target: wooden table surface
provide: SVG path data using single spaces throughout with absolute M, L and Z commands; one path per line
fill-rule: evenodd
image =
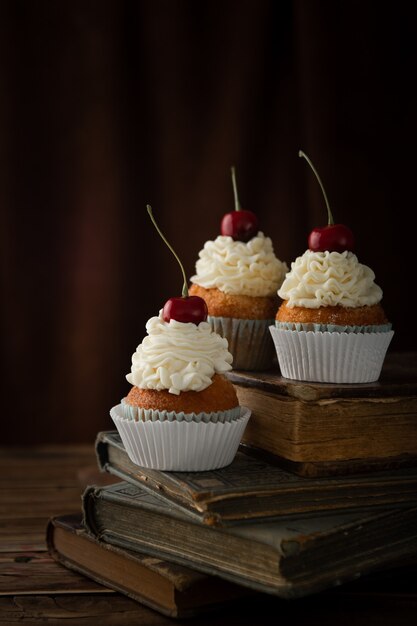
M 31 449 L 0 449 L 0 624 L 12 625 L 16 623 L 90 626 L 105 625 L 165 626 L 177 623 L 192 626 L 255 626 L 265 624 L 335 626 L 412 625 L 417 623 L 417 567 L 412 565 L 362 579 L 317 595 L 287 602 L 268 595 L 260 594 L 221 611 L 185 620 L 172 620 L 120 594 L 107 589 L 63 567 L 49 558 L 45 544 L 45 528 L 49 516 L 80 511 L 81 494 L 86 485 L 106 482 L 108 476 L 98 473 L 93 446 L 51 446 Z

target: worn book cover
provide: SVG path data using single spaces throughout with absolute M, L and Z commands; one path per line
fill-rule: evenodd
M 117 431 L 103 431 L 98 433 L 96 440 L 96 449 L 99 467 L 104 470 L 128 482 L 137 483 L 157 496 L 161 496 L 203 522 L 212 525 L 226 525 L 242 520 L 305 514 L 360 510 L 393 505 L 417 505 L 417 467 L 394 472 L 380 472 L 376 474 L 315 479 L 304 478 L 242 451 L 238 452 L 232 464 L 224 468 L 207 472 L 167 472 L 139 467 L 130 460 Z
M 175 508 L 168 501 L 156 497 L 138 485 L 122 482 L 112 486 L 87 488 L 83 495 L 84 522 L 88 530 L 100 540 L 178 563 L 209 574 L 213 574 L 251 588 L 289 598 L 309 594 L 388 566 L 404 557 L 417 554 L 417 508 L 398 509 L 370 514 L 351 514 L 319 516 L 277 521 L 266 521 L 250 524 L 242 522 L 229 527 L 208 526 Z
M 81 514 L 54 516 L 49 520 L 46 534 L 48 551 L 53 558 L 68 568 L 74 570 L 103 585 L 126 595 L 164 614 L 174 617 L 184 617 L 193 615 L 220 607 L 237 599 L 250 595 L 246 589 L 213 576 L 209 576 L 186 567 L 144 554 L 119 547 L 101 541 L 86 531 L 82 524 Z
M 342 384 L 314 383 L 290 380 L 280 376 L 279 371 L 259 372 L 232 371 L 226 374 L 235 386 L 240 403 L 250 408 L 253 413 L 243 436 L 243 443 L 258 451 L 270 454 L 285 467 L 301 475 L 312 476 L 360 473 L 413 466 L 417 466 L 417 353 L 395 353 L 387 355 L 379 381 L 365 384 Z

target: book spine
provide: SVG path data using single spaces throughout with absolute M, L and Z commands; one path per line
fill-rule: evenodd
M 89 532 L 95 537 L 99 539 L 100 532 L 95 522 L 95 503 L 97 496 L 97 489 L 93 486 L 88 486 L 85 490 L 82 495 L 82 523 L 85 528 Z
M 99 437 L 98 437 L 95 444 L 95 449 L 97 462 L 98 466 L 101 471 L 108 471 L 107 468 L 109 462 L 108 443 Z
M 45 539 L 46 545 L 48 552 L 53 559 L 60 562 L 60 556 L 55 547 L 54 542 L 54 531 L 55 523 L 54 518 L 49 518 L 46 528 L 46 534 Z

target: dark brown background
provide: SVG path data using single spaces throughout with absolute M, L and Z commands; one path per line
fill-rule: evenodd
M 2 394 L 2 440 L 6 443 L 93 441 L 97 430 L 113 427 L 107 412 L 129 388 L 125 378 L 134 349 L 144 336 L 146 320 L 157 312 L 169 296 L 181 294 L 181 275 L 172 256 L 159 239 L 146 215 L 145 204 L 150 203 L 161 226 L 192 274 L 196 257 L 205 240 L 216 236 L 222 214 L 233 208 L 230 164 L 236 164 L 242 206 L 257 212 L 263 231 L 272 237 L 277 255 L 288 262 L 305 250 L 308 230 L 326 222 L 325 207 L 317 184 L 306 163 L 297 157 L 300 148 L 309 154 L 321 174 L 336 220 L 350 225 L 356 235 L 358 259 L 372 267 L 384 292 L 385 308 L 396 328 L 391 350 L 417 349 L 417 330 L 409 298 L 415 289 L 415 233 L 411 221 L 416 205 L 416 27 L 411 2 L 387 5 L 361 0 L 111 1 L 0 1 L 0 143 Z

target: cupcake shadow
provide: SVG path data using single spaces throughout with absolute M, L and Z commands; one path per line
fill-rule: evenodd
M 275 354 L 274 346 L 269 329 L 274 320 L 264 320 L 242 319 L 214 316 L 208 316 L 207 321 L 210 323 L 213 330 L 228 340 L 228 348 L 233 356 L 233 369 L 238 370 L 250 370 L 257 371 L 266 370 L 272 368 L 274 364 Z

